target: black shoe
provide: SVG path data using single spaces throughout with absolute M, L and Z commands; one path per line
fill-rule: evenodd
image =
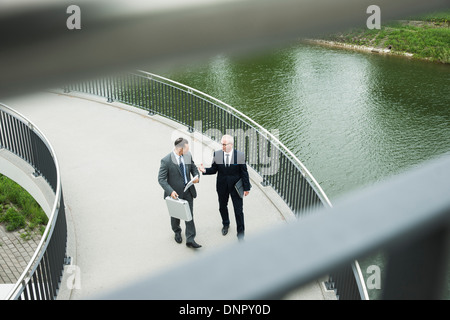
M 230 226 L 224 226 L 222 229 L 222 235 L 225 235 L 223 236 L 227 235 L 229 227 Z
M 181 242 L 182 244 L 182 238 L 180 233 L 175 233 L 175 241 L 180 244 Z
M 187 247 L 196 249 L 201 247 L 203 247 L 194 241 L 191 242 L 187 242 L 186 245 Z

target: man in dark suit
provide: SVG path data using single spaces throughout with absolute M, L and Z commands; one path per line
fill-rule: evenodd
M 248 196 L 251 186 L 245 160 L 245 153 L 234 149 L 234 140 L 232 136 L 228 135 L 224 135 L 221 140 L 222 150 L 218 150 L 214 152 L 212 164 L 210 168 L 204 168 L 202 163 L 198 169 L 205 175 L 217 174 L 216 189 L 218 194 L 219 204 L 219 209 L 222 219 L 223 229 L 222 227 L 222 234 L 227 235 L 230 222 L 228 210 L 228 200 L 231 195 L 237 226 L 237 235 L 239 240 L 243 240 L 245 228 L 244 224 L 243 199 L 238 193 L 235 187 L 236 183 L 241 179 L 244 192 L 244 196 Z
M 199 174 L 196 166 L 189 151 L 189 145 L 187 140 L 183 138 L 178 138 L 175 142 L 175 147 L 173 151 L 161 159 L 161 163 L 158 176 L 158 182 L 164 190 L 164 198 L 170 196 L 175 199 L 180 198 L 188 201 L 193 218 L 193 200 L 197 195 L 194 184 L 184 192 L 185 185 L 191 180 L 190 175 L 194 177 Z M 192 221 L 185 221 L 186 229 L 185 233 L 186 237 L 186 246 L 193 248 L 199 248 L 202 246 L 195 242 L 196 231 L 194 221 L 192 217 Z M 171 217 L 171 227 L 175 234 L 175 242 L 182 243 L 180 219 Z M 198 177 L 193 183 L 199 183 Z

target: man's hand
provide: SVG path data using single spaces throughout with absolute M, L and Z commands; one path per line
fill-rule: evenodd
M 195 178 L 197 179 L 193 180 L 193 183 L 198 183 L 199 182 L 199 178 Z
M 247 196 L 249 193 L 249 191 L 244 191 L 244 196 Z
M 198 168 L 202 173 L 205 173 L 206 171 L 202 162 Z
M 171 193 L 171 197 L 174 199 L 177 199 L 178 197 L 178 195 L 176 191 L 174 191 Z

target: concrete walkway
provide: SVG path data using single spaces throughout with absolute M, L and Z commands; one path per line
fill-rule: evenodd
M 220 147 L 203 136 L 189 133 L 186 128 L 174 122 L 158 116 L 150 116 L 143 110 L 117 103 L 108 103 L 103 99 L 88 95 L 66 95 L 61 92 L 46 92 L 2 101 L 28 118 L 44 132 L 54 148 L 59 160 L 69 233 L 68 244 L 68 253 L 72 258 L 72 264 L 66 267 L 57 299 L 82 299 L 101 296 L 128 283 L 161 271 L 166 267 L 184 262 L 226 245 L 237 242 L 235 223 L 231 208 L 231 226 L 227 236 L 221 235 L 221 222 L 215 188 L 215 176 L 203 176 L 197 186 L 198 196 L 194 203 L 194 214 L 197 231 L 196 241 L 204 247 L 196 251 L 174 241 L 167 209 L 163 197 L 163 191 L 157 180 L 160 159 L 172 150 L 174 140 L 180 136 L 186 136 L 191 142 L 191 151 L 196 162 L 210 163 L 213 150 Z M 274 191 L 269 187 L 262 187 L 258 175 L 250 170 L 253 188 L 244 202 L 247 239 L 271 227 L 295 218 Z M 321 281 L 317 281 L 293 294 L 288 298 L 303 299 L 334 299 L 334 293 L 324 291 Z M 182 222 L 184 240 L 184 226 Z

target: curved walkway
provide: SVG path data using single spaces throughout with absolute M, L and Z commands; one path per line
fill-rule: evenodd
M 194 203 L 194 214 L 197 231 L 196 241 L 204 246 L 196 251 L 174 242 L 167 210 L 163 197 L 163 192 L 157 181 L 160 159 L 172 150 L 173 140 L 182 134 L 190 139 L 194 161 L 209 164 L 213 149 L 219 147 L 197 133 L 191 135 L 184 126 L 158 116 L 149 116 L 142 110 L 117 103 L 109 103 L 99 98 L 87 95 L 67 95 L 60 92 L 46 92 L 2 101 L 33 121 L 46 135 L 53 145 L 59 161 L 69 230 L 68 253 L 73 263 L 65 268 L 58 299 L 83 299 L 101 296 L 130 282 L 154 274 L 168 266 L 181 263 L 226 245 L 238 245 L 233 217 L 228 236 L 221 236 L 221 223 L 215 189 L 215 177 L 203 176 L 197 186 L 198 196 Z M 262 187 L 258 175 L 250 170 L 253 188 L 244 203 L 247 239 L 267 228 L 294 218 L 289 210 L 270 187 Z M 334 294 L 324 290 L 319 280 L 298 291 L 288 298 L 303 299 L 334 299 Z

